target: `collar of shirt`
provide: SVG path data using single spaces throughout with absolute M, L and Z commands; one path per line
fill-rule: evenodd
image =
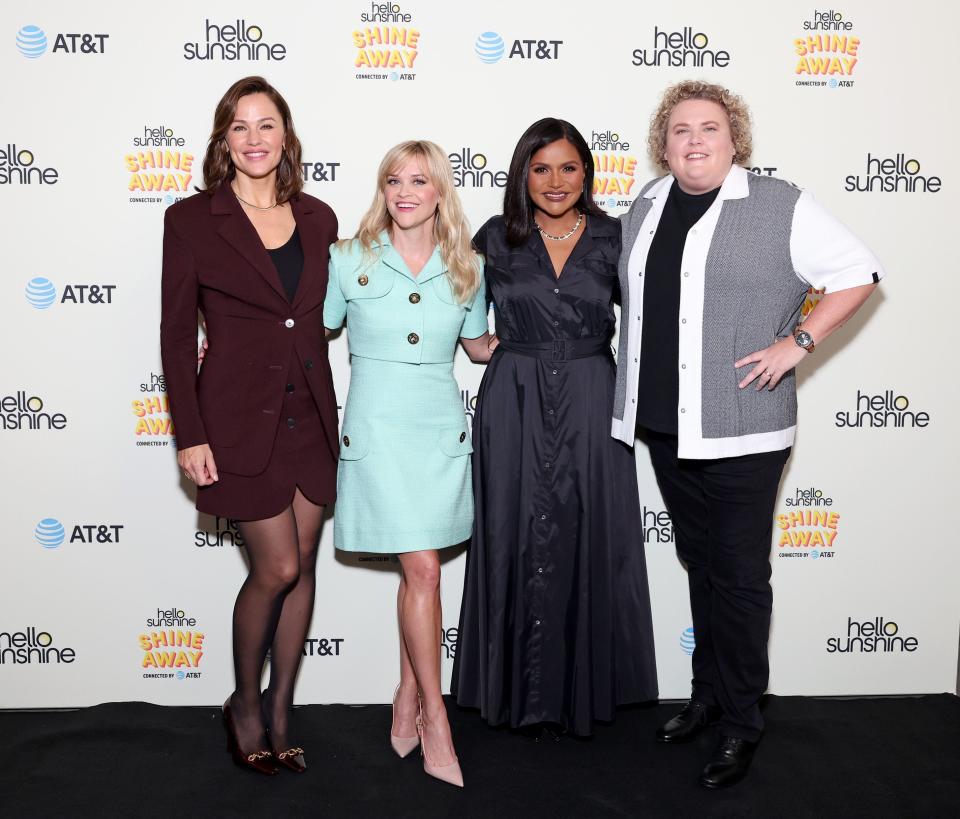
M 415 276 L 411 273 L 405 261 L 392 245 L 388 231 L 383 231 L 379 237 L 378 242 L 374 244 L 374 249 L 380 251 L 380 261 L 412 282 L 421 285 L 445 273 L 446 267 L 440 255 L 439 245 L 435 246 L 432 254 L 420 272 Z

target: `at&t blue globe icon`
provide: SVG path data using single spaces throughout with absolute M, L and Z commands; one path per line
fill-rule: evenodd
M 37 309 L 46 309 L 50 307 L 56 299 L 56 290 L 54 285 L 49 279 L 42 277 L 35 277 L 29 281 L 25 289 L 25 295 L 28 303 Z
M 35 530 L 35 537 L 38 543 L 43 547 L 49 549 L 56 548 L 62 544 L 65 538 L 65 531 L 63 525 L 57 520 L 53 518 L 45 518 L 38 523 Z
M 481 34 L 477 39 L 475 43 L 475 53 L 482 62 L 489 64 L 498 62 L 503 56 L 505 49 L 505 44 L 501 36 L 495 32 L 489 31 Z
M 695 645 L 694 631 L 693 627 L 687 627 L 682 633 L 680 639 L 680 644 L 683 651 L 688 655 L 692 655 Z
M 17 47 L 24 56 L 30 59 L 35 59 L 43 55 L 47 48 L 47 39 L 44 31 L 37 26 L 33 25 L 25 25 L 17 33 L 16 41 Z

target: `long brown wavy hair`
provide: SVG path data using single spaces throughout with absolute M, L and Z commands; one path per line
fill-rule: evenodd
M 277 202 L 282 204 L 301 192 L 303 185 L 301 166 L 302 148 L 295 131 L 289 107 L 282 95 L 261 76 L 249 76 L 237 81 L 228 89 L 219 102 L 214 113 L 214 122 L 203 163 L 204 189 L 211 194 L 220 185 L 233 179 L 236 172 L 226 141 L 226 135 L 235 117 L 238 103 L 241 98 L 253 94 L 262 93 L 268 96 L 280 112 L 285 133 L 283 150 L 276 174 Z

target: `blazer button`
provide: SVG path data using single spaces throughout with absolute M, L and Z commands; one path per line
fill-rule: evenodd
M 415 333 L 410 333 L 407 337 L 408 342 L 412 345 L 417 344 L 420 340 L 418 335 Z
M 292 383 L 288 383 L 285 388 L 286 392 L 290 393 L 294 392 L 295 388 L 293 384 Z
M 349 447 L 350 445 L 350 440 L 348 436 L 344 435 L 342 439 L 344 446 Z
M 292 328 L 295 326 L 295 322 L 292 318 L 288 318 L 288 319 L 284 321 L 284 326 L 287 328 Z
M 286 420 L 287 426 L 291 429 L 295 427 L 296 423 L 295 419 L 292 417 L 288 417 Z
M 368 284 L 369 280 L 368 276 L 365 274 L 361 274 L 358 278 L 358 282 L 360 286 L 365 286 Z
M 414 304 L 418 304 L 421 300 L 420 294 L 416 292 L 409 294 L 409 301 Z
M 462 444 L 465 440 L 466 436 L 465 432 L 461 432 L 460 437 L 459 435 L 459 440 Z
M 304 365 L 307 370 L 311 370 L 313 367 L 313 361 L 308 359 L 304 363 Z

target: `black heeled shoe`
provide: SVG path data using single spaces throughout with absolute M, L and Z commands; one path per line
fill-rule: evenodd
M 236 732 L 228 699 L 222 707 L 224 725 L 227 735 L 227 749 L 236 765 L 265 775 L 276 775 L 278 770 L 274 762 L 274 754 L 268 750 L 260 750 L 246 755 L 240 748 L 236 736 Z
M 307 767 L 305 761 L 305 752 L 303 748 L 298 746 L 294 746 L 282 751 L 278 751 L 274 750 L 273 755 L 274 759 L 280 765 L 291 771 L 299 774 L 305 772 Z M 272 743 L 271 730 L 269 716 L 269 711 L 266 707 L 265 699 L 266 691 L 261 694 L 261 710 L 266 728 L 267 736 L 268 740 Z

